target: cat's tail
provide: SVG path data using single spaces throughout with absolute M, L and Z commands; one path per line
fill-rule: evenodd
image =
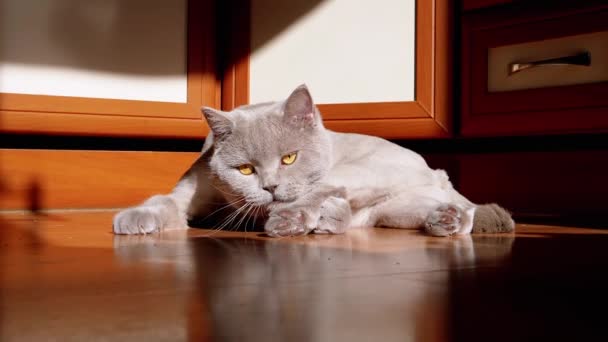
M 477 206 L 474 216 L 472 233 L 497 233 L 510 232 L 514 231 L 515 224 L 509 212 L 495 203 L 494 203 Z

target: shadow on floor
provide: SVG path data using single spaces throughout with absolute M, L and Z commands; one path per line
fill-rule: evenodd
M 608 338 L 603 311 L 608 305 L 606 290 L 608 286 L 608 235 L 549 234 L 541 238 L 535 237 L 518 236 L 513 246 L 511 257 L 499 267 L 450 271 L 449 284 L 449 296 L 451 341 L 541 341 L 554 340 L 581 341 L 604 340 Z

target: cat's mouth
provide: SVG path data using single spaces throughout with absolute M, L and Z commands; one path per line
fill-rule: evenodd
M 267 210 L 271 211 L 277 207 L 285 204 L 290 202 L 291 201 L 278 200 L 276 199 L 266 205 Z

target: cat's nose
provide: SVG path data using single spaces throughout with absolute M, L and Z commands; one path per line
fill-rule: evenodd
M 263 189 L 274 195 L 274 193 L 277 187 L 277 185 L 266 185 L 268 186 L 264 186 Z

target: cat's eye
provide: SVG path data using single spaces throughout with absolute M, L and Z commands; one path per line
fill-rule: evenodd
M 288 154 L 283 156 L 281 160 L 282 164 L 286 165 L 290 165 L 294 163 L 297 157 L 297 153 L 295 152 Z
M 249 175 L 253 174 L 255 170 L 252 164 L 243 164 L 242 166 L 241 164 L 238 168 L 241 174 L 245 175 Z

